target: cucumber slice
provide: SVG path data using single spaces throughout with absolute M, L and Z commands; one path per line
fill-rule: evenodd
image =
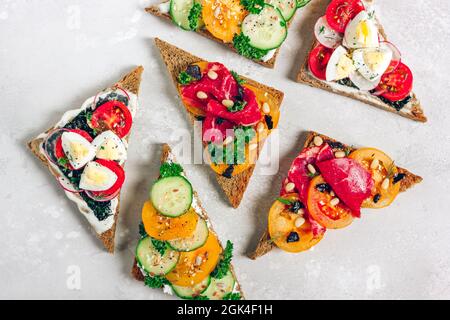
M 297 9 L 297 1 L 295 0 L 265 0 L 266 3 L 272 5 L 280 10 L 281 13 L 283 17 L 286 21 L 288 21 L 292 18 L 295 13 Z
M 173 290 L 177 296 L 183 299 L 191 299 L 201 294 L 206 290 L 207 290 L 210 285 L 211 281 L 211 275 L 204 279 L 204 280 L 192 287 L 184 287 L 170 284 Z
M 230 270 L 222 279 L 213 278 L 211 279 L 211 283 L 207 289 L 202 295 L 206 296 L 211 300 L 222 300 L 224 296 L 228 293 L 232 292 L 233 288 L 234 288 L 235 280 L 233 275 Z
M 172 250 L 168 248 L 162 256 L 155 248 L 152 243 L 152 237 L 145 237 L 139 241 L 136 250 L 136 258 L 139 264 L 145 271 L 151 275 L 164 275 L 168 273 L 175 268 L 178 262 L 180 254 L 179 252 Z
M 242 24 L 242 30 L 243 34 L 249 37 L 250 41 L 249 43 L 252 47 L 263 50 L 269 50 L 278 48 L 283 43 L 287 36 L 287 24 L 280 11 L 280 10 L 270 5 L 265 5 L 261 12 L 258 14 L 250 14 L 245 17 Z
M 192 251 L 204 245 L 209 235 L 209 231 L 205 219 L 199 218 L 194 232 L 191 237 L 171 240 L 167 241 L 168 243 L 174 250 L 183 252 Z
M 202 3 L 198 0 L 170 0 L 170 15 L 175 24 L 176 24 L 183 29 L 188 31 L 192 30 L 190 26 L 189 17 L 190 12 L 195 3 Z M 204 24 L 200 14 L 200 16 L 198 24 L 198 28 L 202 27 Z
M 193 194 L 192 186 L 188 180 L 181 176 L 173 176 L 160 179 L 154 183 L 150 192 L 150 198 L 157 211 L 163 215 L 170 217 L 177 217 L 185 213 L 191 206 Z

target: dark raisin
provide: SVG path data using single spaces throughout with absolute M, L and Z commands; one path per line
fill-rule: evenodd
M 271 116 L 269 115 L 265 115 L 264 118 L 269 130 L 272 130 L 273 128 L 273 121 Z
M 399 182 L 405 178 L 406 176 L 406 175 L 402 173 L 398 173 L 394 176 L 393 180 L 393 184 L 395 184 Z
M 222 124 L 224 121 L 224 119 L 219 117 L 218 116 L 215 120 L 215 123 L 218 125 Z
M 326 142 L 327 142 L 332 149 L 341 149 L 341 150 L 345 148 L 345 147 L 342 143 L 334 141 L 327 140 Z
M 199 121 L 204 121 L 205 120 L 205 116 L 195 116 L 195 118 Z
M 201 70 L 199 66 L 197 65 L 189 65 L 186 69 L 186 73 L 196 80 L 200 80 L 202 77 Z
M 294 201 L 291 205 L 290 209 L 289 210 L 294 213 L 298 213 L 299 210 L 304 208 L 304 206 L 302 202 L 297 200 L 298 201 Z
M 239 101 L 244 101 L 244 88 L 240 85 L 238 83 L 238 93 L 236 97 L 235 95 L 236 100 Z
M 287 243 L 297 242 L 301 239 L 300 238 L 297 232 L 291 232 L 288 236 L 286 242 L 287 240 Z
M 320 192 L 324 193 L 325 192 L 330 192 L 331 190 L 331 188 L 329 184 L 326 183 L 316 184 L 316 189 Z
M 381 197 L 381 195 L 380 194 L 376 194 L 373 199 L 374 204 L 375 203 L 378 203 Z
M 231 178 L 232 176 L 232 174 L 234 170 L 234 165 L 229 165 L 226 169 L 222 175 L 223 177 L 227 178 Z

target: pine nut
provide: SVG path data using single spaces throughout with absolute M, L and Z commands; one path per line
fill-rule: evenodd
M 210 79 L 215 80 L 218 78 L 218 74 L 213 70 L 209 70 L 207 74 Z
M 331 197 L 335 197 L 335 195 L 334 191 L 330 191 L 330 195 Z
M 296 228 L 298 228 L 302 226 L 305 222 L 305 219 L 303 217 L 299 217 L 295 220 L 295 224 L 294 222 Z
M 266 102 L 265 101 L 262 107 L 262 109 L 265 114 L 269 114 L 270 112 L 270 107 L 268 103 Z
M 224 99 L 223 101 L 222 99 L 222 103 L 225 107 L 229 108 L 234 106 L 234 102 L 233 101 L 228 99 Z
M 338 205 L 340 201 L 339 198 L 333 198 L 332 200 L 331 198 L 330 205 L 334 207 L 334 206 Z
M 206 99 L 208 97 L 206 93 L 202 91 L 198 91 L 196 95 L 198 97 L 196 98 L 202 99 Z
M 261 122 L 259 122 L 257 126 L 257 130 L 258 132 L 262 132 L 265 128 L 264 124 Z
M 285 189 L 287 192 L 290 192 L 294 190 L 295 186 L 295 184 L 291 182 L 290 182 L 286 184 Z
M 319 146 L 321 146 L 323 143 L 323 139 L 319 136 L 315 136 L 313 140 L 314 144 L 314 145 Z
M 203 260 L 201 256 L 197 256 L 195 261 L 195 265 L 199 266 L 200 265 L 202 264 Z
M 347 154 L 343 151 L 339 151 L 335 152 L 335 157 L 338 158 L 344 158 L 346 155 Z
M 308 164 L 307 167 L 308 171 L 312 174 L 316 174 L 317 172 L 315 168 L 312 164 Z
M 303 216 L 305 214 L 305 210 L 302 208 L 303 209 L 299 209 L 297 213 L 299 216 Z
M 383 190 L 387 190 L 389 187 L 390 183 L 389 178 L 385 178 L 387 179 L 384 179 L 381 185 L 381 187 Z
M 379 161 L 376 157 L 371 163 L 370 168 L 374 170 L 378 168 L 379 164 Z

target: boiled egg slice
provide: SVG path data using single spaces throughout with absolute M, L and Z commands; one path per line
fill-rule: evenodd
M 386 47 L 382 48 L 374 48 L 358 49 L 354 51 L 352 57 L 356 68 L 363 77 L 370 81 L 373 81 L 382 76 L 389 66 L 393 57 L 393 52 Z
M 354 19 L 350 21 L 346 28 L 344 36 L 343 45 L 348 48 L 371 48 L 378 47 L 379 45 L 378 29 L 373 19 L 368 15 L 367 11 L 361 11 Z
M 122 139 L 117 136 L 114 132 L 109 130 L 102 133 L 95 138 L 92 143 L 93 146 L 96 150 L 96 157 L 100 159 L 119 161 L 117 162 L 122 163 L 127 159 L 127 154 L 126 147 Z
M 80 179 L 79 186 L 80 189 L 91 191 L 104 191 L 110 189 L 114 185 L 118 178 L 116 174 L 110 169 L 94 161 L 90 161 L 85 167 Z
M 381 77 L 376 78 L 371 81 L 367 80 L 364 76 L 362 76 L 360 72 L 355 70 L 349 76 L 349 78 L 352 82 L 359 90 L 364 91 L 369 91 L 375 89 L 378 85 L 380 83 Z
M 349 57 L 347 50 L 342 46 L 338 46 L 333 52 L 331 56 L 327 65 L 326 72 L 326 81 L 335 81 L 343 79 L 349 77 L 349 74 L 353 72 L 355 69 L 353 62 Z
M 91 144 L 88 140 L 79 134 L 74 132 L 67 131 L 62 134 L 61 138 L 62 146 L 64 152 L 70 163 L 74 169 L 79 169 L 83 167 L 87 163 L 95 157 L 96 150 Z

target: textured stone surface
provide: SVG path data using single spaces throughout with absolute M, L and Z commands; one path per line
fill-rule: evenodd
M 239 209 L 233 210 L 228 206 L 206 166 L 186 164 L 186 169 L 222 239 L 231 239 L 236 246 L 235 263 L 236 271 L 248 298 L 275 299 L 364 298 L 450 298 L 450 219 L 448 206 L 450 190 L 450 149 L 448 99 L 450 36 L 450 4 L 446 1 L 378 0 L 382 21 L 390 38 L 402 51 L 404 60 L 414 71 L 416 92 L 423 103 L 429 122 L 423 125 L 364 105 L 358 102 L 298 84 L 293 81 L 311 40 L 314 21 L 304 15 L 321 9 L 313 4 L 297 15 L 274 70 L 265 69 L 195 34 L 183 31 L 142 11 L 148 1 L 84 1 L 48 0 L 42 1 L 0 0 L 0 85 L 2 113 L 0 120 L 0 201 L 0 242 L 2 246 L 0 256 L 0 298 L 107 298 L 149 299 L 168 298 L 158 291 L 146 288 L 130 276 L 140 211 L 157 168 L 161 142 L 175 142 L 180 131 L 192 132 L 190 126 L 180 107 L 178 98 L 151 38 L 157 36 L 207 59 L 220 61 L 243 74 L 283 90 L 286 94 L 280 124 L 280 174 L 264 175 L 257 171 Z M 245 255 L 255 244 L 265 225 L 267 212 L 283 178 L 301 143 L 302 132 L 310 128 L 351 144 L 382 148 L 401 165 L 424 177 L 424 183 L 401 195 L 391 207 L 377 212 L 364 211 L 363 218 L 344 230 L 328 232 L 324 240 L 310 252 L 294 255 L 275 251 L 253 262 Z M 126 182 L 124 187 L 122 213 L 118 227 L 116 256 L 107 254 L 87 228 L 87 224 L 43 167 L 26 149 L 25 142 L 57 120 L 66 109 L 79 106 L 85 99 L 139 63 L 145 67 L 141 103 L 131 140 Z

